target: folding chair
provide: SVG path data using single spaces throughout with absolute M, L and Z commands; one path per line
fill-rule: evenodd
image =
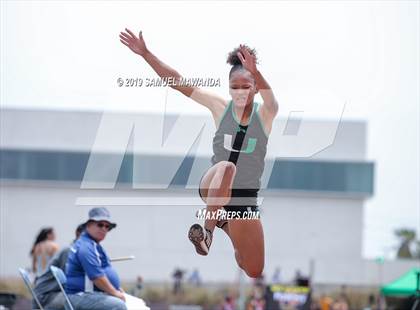
M 44 310 L 32 287 L 32 286 L 29 274 L 25 269 L 21 268 L 18 268 L 19 272 L 26 286 L 30 292 L 34 300 L 37 305 L 39 310 Z
M 66 282 L 67 280 L 65 275 L 63 271 L 59 268 L 52 265 L 51 264 L 50 269 L 51 271 L 60 288 L 60 289 L 64 296 L 67 304 L 68 305 L 70 310 L 74 310 L 74 309 L 65 291 L 63 286 Z

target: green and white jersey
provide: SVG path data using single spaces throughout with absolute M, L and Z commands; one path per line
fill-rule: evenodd
M 254 101 L 252 112 L 247 125 L 241 125 L 239 120 L 235 114 L 232 101 L 230 101 L 223 114 L 213 140 L 213 150 L 214 154 L 211 160 L 213 165 L 218 162 L 223 161 L 228 161 L 233 162 L 236 166 L 236 175 L 233 184 L 233 189 L 260 189 L 261 178 L 264 168 L 264 161 L 266 153 L 268 138 L 259 115 L 258 109 L 260 105 Z

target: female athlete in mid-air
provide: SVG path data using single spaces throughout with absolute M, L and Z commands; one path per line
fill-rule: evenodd
M 206 211 L 210 214 L 224 214 L 216 211 L 222 208 L 229 212 L 225 218 L 208 216 L 205 221 L 204 228 L 198 224 L 191 225 L 188 236 L 199 255 L 208 255 L 212 240 L 213 232 L 216 226 L 224 230 L 232 241 L 235 251 L 235 257 L 239 266 L 251 277 L 255 278 L 261 276 L 264 266 L 264 238 L 262 226 L 259 218 L 243 219 L 253 211 L 258 211 L 257 202 L 257 194 L 260 187 L 260 181 L 263 171 L 268 137 L 271 130 L 273 121 L 278 111 L 278 104 L 270 87 L 256 66 L 257 62 L 255 50 L 241 44 L 229 54 L 227 61 L 232 67 L 229 74 L 229 92 L 232 98 L 228 100 L 222 98 L 218 95 L 196 87 L 179 83 L 173 83 L 171 87 L 209 109 L 215 121 L 217 130 L 213 139 L 213 148 L 212 167 L 207 170 L 200 181 L 199 194 L 207 206 Z M 120 41 L 145 60 L 161 78 L 170 78 L 178 82 L 182 80 L 182 76 L 175 70 L 164 63 L 147 49 L 141 30 L 138 37 L 128 29 L 120 33 Z M 263 100 L 261 105 L 254 102 L 254 96 L 259 91 Z

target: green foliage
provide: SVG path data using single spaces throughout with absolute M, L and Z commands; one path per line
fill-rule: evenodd
M 399 238 L 401 243 L 400 244 L 397 253 L 397 257 L 400 258 L 412 259 L 415 258 L 420 258 L 420 241 L 416 240 L 416 231 L 413 229 L 403 228 L 401 228 L 394 231 L 395 235 Z M 413 242 L 415 242 L 417 246 L 417 248 L 416 253 L 413 254 L 411 250 L 411 246 Z
M 412 241 L 416 238 L 416 234 L 415 230 L 411 229 L 403 228 L 402 228 L 395 230 L 395 232 L 396 236 L 403 239 L 403 240 Z

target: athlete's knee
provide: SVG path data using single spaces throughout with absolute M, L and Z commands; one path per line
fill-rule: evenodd
M 235 250 L 235 258 L 239 267 L 244 270 L 244 267 L 242 263 L 242 258 L 238 250 L 235 249 L 234 252 Z
M 263 270 L 263 266 L 255 266 L 249 267 L 243 266 L 246 268 L 243 268 L 247 275 L 252 278 L 258 278 L 262 276 Z
M 219 169 L 220 169 L 225 173 L 223 174 L 233 175 L 236 171 L 236 166 L 232 162 L 226 161 L 222 161 L 218 164 L 220 164 Z

